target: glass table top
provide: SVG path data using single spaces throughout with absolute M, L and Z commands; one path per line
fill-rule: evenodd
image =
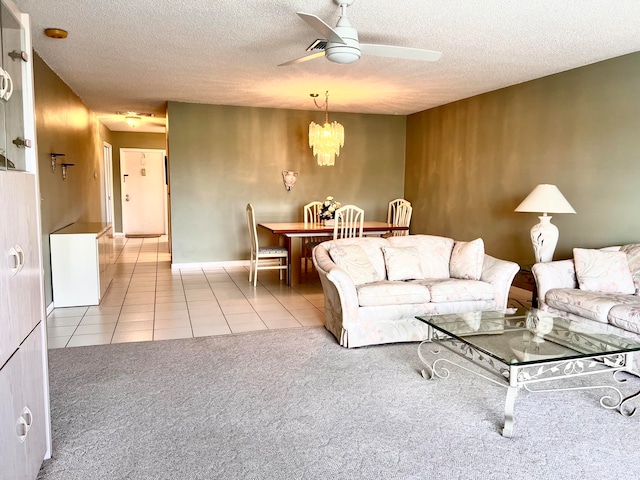
M 506 313 L 502 311 L 472 312 L 468 313 L 418 316 L 417 319 L 426 323 L 436 330 L 435 341 L 456 339 L 506 364 L 521 365 L 559 361 L 567 359 L 633 352 L 640 350 L 640 341 L 610 333 L 598 328 L 554 316 L 541 310 L 507 309 Z

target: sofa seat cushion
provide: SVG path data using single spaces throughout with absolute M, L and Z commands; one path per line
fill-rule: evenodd
M 420 284 L 428 288 L 431 296 L 431 302 L 435 303 L 446 302 L 493 300 L 495 295 L 494 289 L 493 285 L 483 281 L 456 279 L 427 279 L 425 280 L 418 280 L 411 282 Z
M 356 286 L 358 297 L 359 306 L 380 306 L 429 303 L 431 299 L 429 290 L 423 285 L 417 283 L 398 281 L 383 281 Z
M 610 310 L 616 305 L 628 305 L 633 304 L 640 305 L 639 297 L 632 295 L 610 293 L 596 292 L 574 289 L 551 289 L 547 293 L 543 302 L 551 307 L 564 312 L 572 313 L 579 316 L 603 323 L 608 323 L 608 315 Z
M 633 333 L 640 334 L 640 303 L 636 304 L 614 306 L 610 311 L 608 315 L 608 320 L 610 324 Z

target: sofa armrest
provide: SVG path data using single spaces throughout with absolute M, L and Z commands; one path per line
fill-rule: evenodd
M 532 270 L 536 283 L 538 291 L 538 307 L 546 311 L 547 306 L 544 301 L 548 290 L 559 288 L 578 288 L 573 259 L 568 260 L 564 260 L 541 263 L 537 263 L 533 265 Z
M 314 265 L 319 274 L 323 289 L 325 300 L 325 326 L 340 340 L 340 344 L 345 346 L 344 332 L 343 325 L 357 322 L 359 305 L 356 289 L 352 279 L 346 272 L 333 262 L 326 248 L 321 244 L 314 248 L 312 255 Z
M 520 268 L 518 264 L 514 262 L 499 259 L 485 254 L 481 277 L 480 280 L 490 283 L 494 286 L 495 298 L 498 309 L 502 310 L 506 308 L 509 294 L 509 290 L 515 276 Z

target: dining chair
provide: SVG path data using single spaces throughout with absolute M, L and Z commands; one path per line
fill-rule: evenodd
M 333 238 L 335 240 L 341 238 L 347 238 L 362 237 L 364 222 L 364 210 L 354 205 L 346 205 L 336 210 L 335 215 L 334 233 Z
M 251 203 L 248 203 L 246 209 L 248 226 L 250 234 L 251 248 L 250 270 L 249 275 L 249 282 L 253 282 L 254 288 L 257 284 L 257 278 L 258 270 L 263 270 L 276 269 L 280 270 L 279 275 L 281 281 L 283 278 L 283 271 L 288 271 L 288 253 L 286 247 L 276 246 L 259 247 L 254 208 Z M 261 264 L 261 260 L 268 261 Z M 277 264 L 273 263 L 277 260 Z
M 389 202 L 388 209 L 387 223 L 393 224 L 394 222 L 397 207 L 402 204 L 407 203 L 411 207 L 411 203 L 406 200 L 402 198 L 398 198 Z
M 303 206 L 304 220 L 305 229 L 310 224 L 321 224 L 322 222 L 320 215 L 323 202 L 319 201 L 313 201 Z M 303 257 L 305 269 L 305 274 L 308 273 L 308 265 L 311 260 L 313 248 L 326 239 L 321 237 L 305 237 L 303 248 Z
M 397 205 L 395 209 L 395 214 L 391 222 L 393 225 L 409 227 L 411 219 L 412 213 L 412 205 L 408 202 L 402 202 Z M 404 236 L 409 235 L 409 230 L 397 230 L 391 232 L 391 236 Z

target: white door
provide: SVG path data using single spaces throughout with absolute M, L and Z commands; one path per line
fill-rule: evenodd
M 122 212 L 123 233 L 140 235 L 149 234 L 166 234 L 166 190 L 164 166 L 165 150 L 120 149 Z

